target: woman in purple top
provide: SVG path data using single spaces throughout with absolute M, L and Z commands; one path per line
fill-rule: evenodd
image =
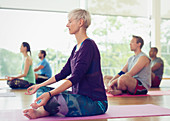
M 35 93 L 39 89 L 40 89 L 44 86 L 51 84 L 64 79 L 71 74 L 62 85 L 57 88 L 44 93 L 37 98 L 34 103 L 31 103 L 32 109 L 27 109 L 23 111 L 25 116 L 31 119 L 53 115 L 59 114 L 65 116 L 87 116 L 103 114 L 106 112 L 108 104 L 104 86 L 103 81 L 100 62 L 100 54 L 98 49 L 95 43 L 92 39 L 89 39 L 86 33 L 86 30 L 90 24 L 91 20 L 89 12 L 85 10 L 79 9 L 75 9 L 69 13 L 68 18 L 68 22 L 67 26 L 69 30 L 70 34 L 74 34 L 77 41 L 77 45 L 73 49 L 71 55 L 68 60 L 66 64 L 63 68 L 60 73 L 56 74 L 56 75 L 45 82 L 29 87 L 26 94 L 30 95 Z M 72 92 L 65 91 L 70 87 L 72 87 Z M 41 103 L 37 103 L 38 100 Z

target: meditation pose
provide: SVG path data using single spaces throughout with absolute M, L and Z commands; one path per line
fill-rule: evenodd
M 151 72 L 152 70 L 151 76 L 152 78 L 151 79 L 152 83 L 151 87 L 157 87 L 158 88 L 161 82 L 163 73 L 164 66 L 164 62 L 163 61 L 160 57 L 157 57 L 158 49 L 156 47 L 152 47 L 150 50 L 149 55 L 151 59 Z
M 67 26 L 70 34 L 74 34 L 77 41 L 77 45 L 73 49 L 69 58 L 67 62 L 63 68 L 60 73 L 56 74 L 55 76 L 44 82 L 40 84 L 34 85 L 28 88 L 26 94 L 30 95 L 35 93 L 39 88 L 44 86 L 49 85 L 58 81 L 65 79 L 63 83 L 59 87 L 52 90 L 44 93 L 37 98 L 34 103 L 31 104 L 32 108 L 31 109 L 27 109 L 23 111 L 24 115 L 30 119 L 33 119 L 53 115 L 59 115 L 72 117 L 79 116 L 89 116 L 103 114 L 106 112 L 108 104 L 102 76 L 100 60 L 100 54 L 97 46 L 94 41 L 87 36 L 86 31 L 91 22 L 91 18 L 89 12 L 85 10 L 81 9 L 75 9 L 69 13 L 68 18 L 68 22 Z M 72 87 L 72 92 L 65 89 Z M 41 103 L 37 103 L 40 99 Z
M 46 57 L 46 51 L 42 50 L 41 49 L 38 55 L 40 60 L 41 60 L 38 65 L 39 66 L 35 68 L 34 71 L 35 72 L 40 71 L 40 74 L 35 73 L 36 81 L 37 84 L 41 83 L 45 81 L 50 78 L 51 78 L 52 74 L 52 70 L 49 63 L 48 62 L 45 57 Z
M 104 81 L 107 88 L 107 91 L 114 95 L 119 95 L 124 93 L 133 94 L 131 95 L 147 94 L 149 87 L 150 89 L 151 83 L 151 75 L 150 60 L 146 55 L 146 54 L 141 51 L 142 45 L 143 47 L 144 42 L 142 38 L 138 36 L 133 36 L 132 41 L 131 39 L 130 45 L 131 51 L 134 51 L 135 55 L 131 56 L 128 60 L 126 64 L 123 68 L 115 77 L 109 76 L 104 76 Z
M 33 62 L 31 56 L 30 57 L 31 53 L 30 46 L 27 42 L 23 42 L 20 49 L 20 52 L 23 54 L 24 58 L 22 66 L 22 74 L 19 75 L 15 77 L 11 77 L 7 76 L 7 83 L 10 87 L 14 89 L 19 88 L 28 88 L 28 87 L 33 85 L 34 83 L 35 85 L 35 77 L 33 69 Z M 30 52 L 30 56 L 28 53 L 28 52 Z M 24 79 L 19 79 L 22 78 Z

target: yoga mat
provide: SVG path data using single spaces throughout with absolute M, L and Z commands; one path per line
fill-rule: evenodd
M 117 95 L 115 96 L 109 93 L 107 93 L 105 94 L 109 97 L 132 97 L 136 96 L 134 97 L 139 96 L 157 96 L 170 95 L 170 90 L 166 91 L 148 91 L 148 93 L 144 95 L 133 95 L 127 94 Z
M 105 114 L 101 115 L 94 116 L 78 117 L 62 117 L 52 116 L 35 119 L 31 120 L 32 121 L 49 121 L 66 120 L 87 120 L 100 119 L 104 119 L 121 118 L 128 118 L 141 117 L 145 117 L 162 116 L 170 116 L 170 109 L 165 108 L 158 106 L 150 104 L 146 104 L 144 105 L 125 105 L 111 106 L 110 105 L 108 110 Z M 0 119 L 3 121 L 28 121 L 28 119 L 27 118 L 23 116 L 22 110 L 1 110 L 0 113 Z

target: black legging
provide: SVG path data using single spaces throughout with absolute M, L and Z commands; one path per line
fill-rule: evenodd
M 29 87 L 33 85 L 33 83 L 28 83 L 30 82 L 20 79 L 15 79 L 13 80 L 9 81 L 11 80 L 7 80 L 7 83 L 9 86 L 10 87 L 13 89 L 22 88 L 24 89 Z
M 39 84 L 49 79 L 48 78 L 45 74 L 38 74 L 38 78 L 36 80 L 36 84 Z

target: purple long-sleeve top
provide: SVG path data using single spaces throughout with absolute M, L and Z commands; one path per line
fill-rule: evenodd
M 72 83 L 72 93 L 75 94 L 83 95 L 87 96 L 93 100 L 96 101 L 102 101 L 107 100 L 106 94 L 103 82 L 103 78 L 101 70 L 100 58 L 100 54 L 97 46 L 94 41 L 90 39 L 85 39 L 78 51 L 76 51 L 76 45 L 73 49 L 71 55 L 63 68 L 60 73 L 56 74 L 55 77 L 56 81 L 60 81 L 60 80 L 64 79 L 71 74 L 71 76 L 67 79 L 70 80 Z

